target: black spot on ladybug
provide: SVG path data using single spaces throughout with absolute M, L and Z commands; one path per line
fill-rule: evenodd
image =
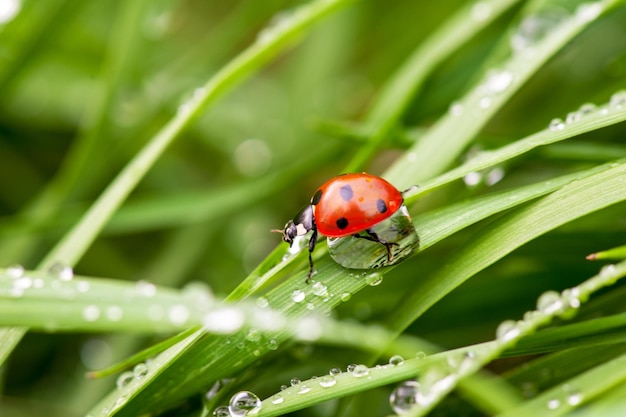
M 340 217 L 340 218 L 336 220 L 336 224 L 339 229 L 345 229 L 348 225 L 349 222 L 348 221 L 345 217 Z
M 317 205 L 319 202 L 322 196 L 322 190 L 320 189 L 318 189 L 313 196 L 311 200 L 311 204 L 313 205 Z
M 340 188 L 340 194 L 343 200 L 347 202 L 348 202 L 352 199 L 353 195 L 353 191 L 350 185 L 345 185 Z
M 377 210 L 381 213 L 385 213 L 387 210 L 388 209 L 386 204 L 382 199 L 378 199 L 376 203 L 377 207 Z

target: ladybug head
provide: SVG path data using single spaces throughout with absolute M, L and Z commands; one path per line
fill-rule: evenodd
M 313 208 L 310 204 L 303 209 L 295 216 L 293 220 L 288 221 L 282 231 L 284 241 L 292 245 L 295 237 L 304 235 L 315 228 L 313 213 Z

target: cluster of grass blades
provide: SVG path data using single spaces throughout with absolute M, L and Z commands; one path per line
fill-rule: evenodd
M 623 415 L 626 366 L 624 300 L 624 212 L 626 196 L 626 102 L 624 52 L 626 1 L 495 0 L 399 3 L 393 7 L 353 0 L 315 0 L 291 9 L 282 1 L 220 5 L 137 0 L 89 3 L 59 0 L 44 3 L 7 1 L 1 29 L 6 34 L 0 88 L 7 98 L 0 109 L 0 165 L 7 167 L 0 222 L 0 342 L 0 416 L 127 416 L 150 415 L 211 416 L 350 415 L 585 416 Z M 305 248 L 290 251 L 267 231 L 284 223 L 322 180 L 340 172 L 373 170 L 401 189 L 420 185 L 406 200 L 419 238 L 419 250 L 403 263 L 379 270 L 347 270 L 333 262 L 323 241 L 315 251 L 315 275 L 308 285 Z M 74 136 L 69 149 L 49 144 L 54 135 Z M 359 114 L 360 123 L 336 121 Z M 64 155 L 43 157 L 40 148 Z M 317 131 L 306 122 L 318 116 Z M 59 167 L 50 179 L 48 163 Z M 366 78 L 379 79 L 373 89 Z

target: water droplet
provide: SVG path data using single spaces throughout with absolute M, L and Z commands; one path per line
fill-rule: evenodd
M 564 290 L 561 294 L 561 299 L 569 308 L 574 309 L 578 309 L 581 305 L 581 301 L 579 297 L 579 291 L 576 287 L 572 289 L 568 289 Z
M 299 389 L 297 393 L 298 394 L 305 394 L 311 391 L 312 389 L 312 388 L 305 384 L 302 384 L 298 385 Z
M 144 377 L 148 374 L 149 370 L 148 367 L 145 363 L 138 363 L 133 369 L 133 373 L 135 378 L 139 379 Z
M 180 304 L 176 304 L 169 307 L 168 314 L 169 319 L 171 323 L 177 326 L 182 326 L 186 324 L 189 318 L 190 314 L 189 309 L 185 306 Z
M 260 308 L 264 309 L 269 307 L 269 301 L 264 297 L 259 297 L 256 301 L 256 305 Z
M 81 293 L 86 293 L 88 292 L 90 288 L 90 284 L 89 282 L 84 280 L 81 280 L 76 282 L 76 286 L 77 290 Z
M 485 109 L 491 106 L 492 100 L 490 97 L 482 97 L 479 101 L 479 106 L 481 109 Z
M 553 291 L 547 291 L 540 295 L 537 301 L 537 310 L 550 315 L 555 314 L 563 310 L 563 303 L 560 296 L 557 292 Z
M 393 366 L 399 366 L 404 364 L 404 358 L 400 355 L 392 355 L 389 360 L 389 364 Z
M 367 284 L 371 286 L 377 286 L 381 284 L 383 280 L 383 275 L 378 272 L 374 272 L 367 275 L 366 275 L 365 279 Z
M 497 328 L 496 333 L 496 338 L 501 342 L 507 342 L 517 337 L 520 333 L 520 329 L 516 322 L 512 320 L 506 320 L 501 323 Z
M 492 13 L 492 7 L 488 2 L 477 1 L 472 7 L 471 11 L 471 15 L 474 20 L 478 22 L 483 22 L 487 20 L 491 17 Z
M 597 111 L 597 107 L 595 104 L 591 103 L 586 103 L 582 105 L 581 106 L 578 111 L 583 117 L 591 114 Z
M 100 310 L 98 306 L 94 305 L 87 305 L 83 310 L 82 315 L 84 320 L 91 322 L 96 321 L 100 316 Z
M 504 177 L 505 173 L 504 169 L 500 167 L 494 167 L 494 168 L 488 171 L 485 177 L 485 182 L 487 186 L 492 186 L 496 184 L 501 181 Z
M 23 266 L 19 265 L 15 265 L 11 266 L 6 269 L 6 273 L 10 279 L 16 279 L 21 278 L 24 274 L 25 270 Z
M 322 326 L 319 320 L 315 317 L 304 317 L 297 322 L 294 330 L 295 336 L 297 339 L 305 341 L 315 341 L 321 336 L 323 331 Z
M 226 406 L 220 406 L 215 409 L 212 414 L 213 416 L 214 417 L 231 417 L 231 415 L 228 407 Z
M 210 312 L 205 315 L 203 319 L 203 325 L 208 331 L 225 334 L 233 333 L 241 328 L 245 322 L 245 315 L 240 309 L 233 307 L 223 307 Z
M 123 311 L 121 307 L 116 305 L 108 306 L 105 312 L 106 317 L 111 321 L 115 322 L 121 320 L 123 316 Z
M 559 118 L 556 118 L 552 119 L 549 125 L 549 129 L 553 131 L 560 131 L 564 129 L 565 127 L 565 123 Z
M 291 298 L 294 302 L 299 303 L 305 300 L 305 292 L 301 290 L 297 289 L 299 290 L 294 290 L 291 295 Z
M 281 330 L 285 327 L 287 320 L 285 316 L 280 312 L 276 310 L 265 308 L 261 308 L 259 309 L 254 309 L 251 319 L 251 325 L 258 328 L 260 330 L 268 332 L 276 332 Z
M 576 17 L 579 21 L 584 22 L 589 22 L 596 19 L 603 11 L 604 7 L 601 1 L 593 2 L 583 3 L 578 6 L 576 10 Z
M 312 286 L 312 291 L 316 296 L 323 297 L 328 297 L 329 294 L 327 286 L 323 283 L 319 281 L 315 282 Z
M 464 184 L 465 183 L 468 187 L 472 187 L 476 186 L 481 183 L 483 176 L 481 172 L 471 172 L 467 174 L 463 177 Z
M 570 392 L 568 396 L 567 397 L 567 404 L 571 406 L 576 406 L 582 403 L 583 397 L 581 393 L 580 392 L 574 391 L 575 392 Z
M 188 301 L 187 305 L 196 307 L 201 308 L 206 308 L 214 303 L 214 298 L 213 293 L 209 285 L 203 282 L 197 281 L 192 281 L 184 285 L 182 289 L 182 294 L 184 298 Z
M 395 413 L 400 414 L 405 413 L 418 403 L 418 397 L 420 393 L 420 386 L 418 382 L 414 381 L 405 381 L 396 387 L 390 394 L 389 401 L 391 407 Z
M 449 113 L 453 116 L 459 116 L 463 114 L 464 110 L 463 104 L 459 102 L 454 102 L 450 105 L 449 109 Z
M 258 329 L 252 328 L 247 332 L 246 337 L 246 339 L 251 342 L 258 342 L 261 338 L 262 334 L 261 333 Z
M 555 410 L 559 408 L 561 406 L 561 402 L 559 399 L 553 398 L 555 399 L 550 399 L 547 403 L 547 408 L 551 410 Z
M 270 339 L 267 343 L 267 348 L 270 350 L 277 350 L 279 347 L 279 342 L 275 339 Z
M 340 298 L 342 302 L 346 302 L 350 300 L 352 295 L 350 292 L 343 292 L 340 297 Z
M 571 124 L 576 122 L 580 120 L 582 116 L 581 115 L 578 111 L 574 111 L 576 112 L 570 112 L 566 115 L 566 119 L 565 121 L 567 124 Z
M 21 9 L 22 5 L 22 0 L 4 0 L 0 2 L 0 25 L 3 25 L 13 20 L 17 16 Z
M 512 50 L 516 52 L 527 52 L 543 39 L 552 31 L 557 28 L 560 24 L 569 19 L 569 13 L 565 9 L 555 7 L 543 11 L 539 14 L 527 16 L 521 21 L 517 29 L 511 38 L 510 43 Z
M 130 371 L 126 371 L 119 375 L 116 381 L 116 385 L 118 389 L 122 389 L 131 383 L 134 379 L 134 373 Z
M 604 266 L 603 266 L 600 271 L 600 275 L 605 278 L 609 277 L 615 273 L 615 265 L 611 264 L 609 264 Z
M 514 80 L 514 76 L 510 71 L 504 70 L 498 71 L 492 71 L 488 72 L 486 81 L 482 86 L 484 92 L 488 94 L 493 94 L 500 93 L 504 91 L 512 84 Z
M 354 367 L 351 371 L 349 370 L 350 373 L 355 377 L 360 378 L 369 375 L 369 369 L 366 365 L 360 364 L 358 365 L 354 365 Z
M 331 369 L 330 368 L 329 375 L 334 376 L 340 375 L 342 372 L 343 371 L 339 368 L 336 367 Z
M 417 353 L 416 351 L 415 358 L 418 359 L 424 359 L 428 356 L 427 355 L 426 353 L 422 351 L 418 351 Z
M 135 287 L 138 294 L 142 296 L 147 298 L 155 296 L 157 292 L 157 287 L 152 283 L 145 281 L 141 280 L 137 282 Z
M 59 263 L 54 263 L 49 269 L 48 271 L 51 276 L 62 281 L 70 281 L 74 278 L 74 273 L 72 267 L 68 265 L 66 265 Z
M 333 386 L 336 385 L 336 380 L 335 376 L 331 375 L 323 375 L 319 380 L 319 385 L 324 388 L 328 388 Z
M 296 386 L 300 384 L 302 382 L 300 378 L 293 377 L 295 378 L 291 378 L 290 383 L 291 386 Z
M 248 391 L 240 391 L 232 396 L 229 403 L 228 409 L 232 417 L 243 417 L 250 413 L 257 412 L 261 409 L 261 402 L 259 398 L 253 393 Z
M 613 94 L 610 99 L 609 105 L 612 109 L 617 110 L 621 110 L 625 105 L 626 107 L 626 90 L 622 90 Z
M 280 394 L 275 394 L 271 399 L 271 403 L 276 405 L 284 402 L 284 397 Z
M 31 287 L 32 287 L 33 283 L 33 279 L 31 277 L 27 276 L 23 276 L 21 277 L 13 280 L 13 289 L 15 290 L 22 291 Z

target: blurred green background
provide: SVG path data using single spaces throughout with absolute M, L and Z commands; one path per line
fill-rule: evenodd
M 406 57 L 464 1 L 361 1 L 338 12 L 318 24 L 289 51 L 226 96 L 182 134 L 155 165 L 74 269 L 79 274 L 131 280 L 145 280 L 178 288 L 191 280 L 207 282 L 217 294 L 226 295 L 280 243 L 280 237 L 268 230 L 281 227 L 306 202 L 317 185 L 340 172 L 362 144 L 359 139 L 329 135 L 321 122 L 360 122 L 376 98 L 377 93 Z M 19 264 L 32 269 L 80 217 L 118 172 L 212 75 L 248 45 L 270 21 L 280 22 L 281 12 L 303 2 L 273 0 L 251 1 L 0 0 L 0 266 Z M 448 348 L 488 340 L 498 322 L 528 310 L 542 291 L 572 286 L 597 272 L 597 266 L 580 261 L 586 254 L 622 243 L 626 224 L 623 204 L 534 241 L 456 291 L 422 317 L 411 329 L 422 337 Z M 548 123 L 587 102 L 605 103 L 610 95 L 626 85 L 626 9 L 622 6 L 578 37 L 545 66 L 490 123 L 479 137 L 479 148 L 492 149 L 546 127 Z M 115 383 L 112 379 L 86 384 L 81 373 L 120 359 L 151 341 L 125 336 L 34 334 L 28 334 L 2 371 L 4 416 L 68 415 L 62 399 L 83 392 L 85 410 Z M 487 69 L 485 58 L 516 19 L 523 1 L 438 67 L 403 116 L 405 129 L 429 127 Z M 425 210 L 489 191 L 516 186 L 626 154 L 623 124 L 587 134 L 572 143 L 581 145 L 600 140 L 608 154 L 580 152 L 574 147 L 550 147 L 507 167 L 505 185 L 468 187 L 460 182 L 422 202 L 416 210 Z M 438 258 L 472 242 L 470 230 L 451 237 L 424 256 L 394 270 L 382 286 L 364 290 L 339 309 L 338 317 L 370 321 L 392 309 L 396 299 L 411 283 L 416 269 L 428 273 L 439 267 Z M 379 152 L 366 169 L 378 175 L 403 151 L 403 142 L 399 140 Z M 354 352 L 333 352 L 335 362 L 356 363 Z M 89 362 L 89 349 L 109 351 L 97 363 Z M 302 364 L 288 371 L 293 375 L 311 372 Z M 312 365 L 312 374 L 331 365 L 323 361 Z

